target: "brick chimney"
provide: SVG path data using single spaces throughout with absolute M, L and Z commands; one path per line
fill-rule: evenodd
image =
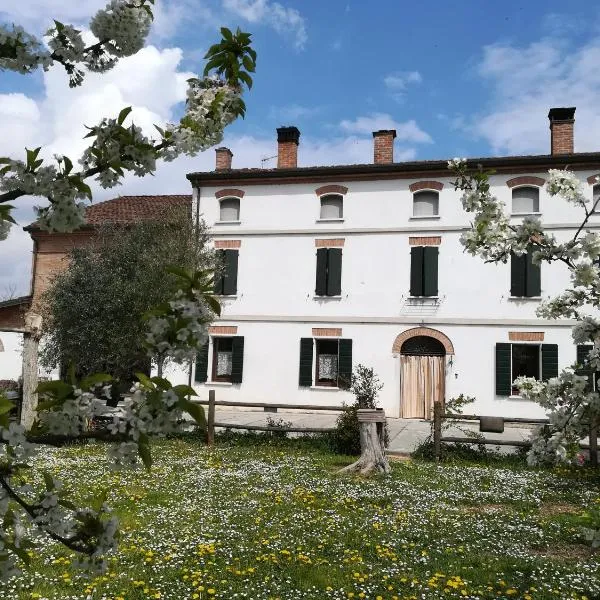
M 300 132 L 295 126 L 277 128 L 278 144 L 278 161 L 277 168 L 297 168 L 297 157 Z
M 228 170 L 232 168 L 232 160 L 233 154 L 230 149 L 224 147 L 220 147 L 215 150 L 216 154 L 216 163 L 215 170 L 219 171 L 224 170 Z
M 374 164 L 382 164 L 393 163 L 393 146 L 396 135 L 396 130 L 381 130 L 373 132 L 374 144 Z
M 574 153 L 574 121 L 575 107 L 560 107 L 558 108 L 551 108 L 548 115 L 550 121 L 551 141 L 551 155 L 570 154 Z

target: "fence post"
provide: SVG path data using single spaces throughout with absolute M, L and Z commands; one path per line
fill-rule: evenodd
M 442 421 L 442 415 L 443 407 L 441 402 L 437 401 L 434 404 L 434 428 L 433 432 L 434 444 L 434 455 L 436 460 L 440 462 L 441 456 L 441 443 Z
M 598 466 L 598 428 L 596 422 L 592 422 L 590 429 L 589 440 L 589 448 L 590 466 L 597 468 Z
M 210 446 L 214 445 L 215 415 L 215 390 L 209 390 L 208 416 L 207 419 L 207 444 Z

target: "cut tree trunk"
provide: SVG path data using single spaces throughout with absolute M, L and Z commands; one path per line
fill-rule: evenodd
M 391 471 L 385 451 L 385 414 L 383 410 L 373 409 L 358 409 L 358 416 L 360 431 L 361 456 L 356 462 L 340 470 L 340 473 L 351 473 L 358 472 L 362 475 L 369 475 L 375 472 L 387 474 Z
M 42 321 L 42 317 L 33 312 L 28 312 L 25 316 L 25 324 L 26 330 L 23 337 L 22 372 L 23 383 L 22 384 L 22 398 L 20 416 L 20 424 L 24 426 L 26 430 L 30 430 L 36 417 L 38 398 L 36 390 L 38 385 L 38 350 Z

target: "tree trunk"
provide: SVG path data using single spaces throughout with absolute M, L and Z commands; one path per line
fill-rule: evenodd
M 22 375 L 23 379 L 22 392 L 22 400 L 20 416 L 20 423 L 24 426 L 26 430 L 30 430 L 35 419 L 38 400 L 36 391 L 38 384 L 38 347 L 39 341 L 37 335 L 31 332 L 25 332 L 23 342 L 23 368 Z
M 340 470 L 340 473 L 349 473 L 358 472 L 362 475 L 368 475 L 374 472 L 383 473 L 387 474 L 391 471 L 385 451 L 384 435 L 385 421 L 385 415 L 382 410 L 364 409 L 359 409 L 358 414 L 360 433 L 361 455 L 358 461 Z

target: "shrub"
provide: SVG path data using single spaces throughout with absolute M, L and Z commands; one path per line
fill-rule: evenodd
M 383 386 L 372 368 L 359 364 L 355 368 L 352 374 L 349 389 L 356 396 L 353 404 L 346 406 L 336 421 L 336 429 L 331 435 L 331 442 L 332 450 L 341 454 L 353 455 L 360 454 L 360 430 L 358 418 L 358 409 L 373 409 L 377 407 L 377 397 Z M 388 433 L 386 425 L 385 432 L 385 443 L 388 444 Z

